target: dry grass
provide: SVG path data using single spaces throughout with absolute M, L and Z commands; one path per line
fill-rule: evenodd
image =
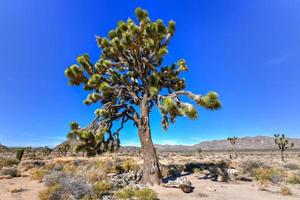
M 280 189 L 280 193 L 285 196 L 292 195 L 292 193 L 289 187 L 285 186 L 282 186 Z

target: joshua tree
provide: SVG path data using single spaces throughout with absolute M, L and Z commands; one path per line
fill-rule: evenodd
M 101 107 L 94 112 L 96 116 L 91 125 L 85 128 L 78 128 L 78 131 L 82 131 L 91 130 L 89 134 L 93 134 L 100 139 L 97 141 L 103 142 L 103 133 L 107 134 L 106 141 L 111 144 L 118 144 L 119 133 L 126 122 L 132 121 L 133 125 L 137 127 L 141 145 L 144 162 L 143 167 L 143 177 L 142 181 L 147 184 L 159 184 L 161 176 L 156 151 L 152 141 L 150 127 L 150 117 L 149 113 L 156 107 L 160 112 L 162 116 L 162 127 L 167 130 L 169 122 L 174 123 L 176 118 L 180 116 L 187 116 L 192 119 L 197 119 L 197 111 L 193 105 L 182 101 L 184 96 L 192 100 L 197 104 L 207 109 L 214 110 L 221 106 L 217 92 L 210 92 L 206 95 L 195 94 L 185 90 L 185 80 L 180 73 L 189 70 L 184 59 L 169 65 L 163 65 L 163 58 L 168 52 L 167 48 L 170 41 L 175 32 L 175 21 L 170 21 L 166 27 L 162 20 L 152 21 L 148 16 L 147 11 L 137 7 L 135 11 L 137 18 L 137 22 L 129 18 L 126 22 L 120 21 L 114 30 L 109 31 L 108 38 L 104 37 L 96 37 L 99 46 L 102 50 L 102 54 L 96 63 L 92 64 L 90 57 L 86 54 L 78 57 L 77 60 L 78 64 L 75 64 L 66 69 L 65 74 L 68 78 L 71 85 L 82 85 L 84 89 L 91 92 L 83 102 L 88 105 L 95 103 L 100 103 Z
M 21 161 L 24 153 L 24 149 L 17 149 L 16 152 L 16 160 L 17 158 L 20 162 Z
M 197 149 L 197 153 L 198 151 L 199 156 L 201 156 L 202 150 L 200 147 L 198 148 Z
M 71 147 L 70 144 L 66 143 L 62 143 L 64 144 L 60 144 L 58 147 L 59 155 L 61 155 L 66 156 L 68 151 L 70 148 Z
M 45 146 L 42 150 L 42 154 L 45 156 L 49 156 L 51 154 L 52 150 L 52 149 L 47 146 Z
M 277 144 L 279 149 L 280 149 L 281 153 L 281 157 L 283 162 L 284 162 L 284 151 L 285 151 L 289 148 L 293 147 L 294 145 L 294 143 L 290 143 L 288 139 L 286 138 L 284 134 L 283 133 L 280 137 L 280 134 L 274 134 L 275 139 L 274 140 L 275 144 Z
M 237 137 L 228 137 L 227 139 L 230 143 L 237 159 L 238 156 L 238 152 L 237 149 L 235 145 L 238 139 Z
M 87 157 L 93 156 L 101 154 L 103 152 L 108 151 L 113 152 L 119 148 L 119 146 L 120 142 L 117 134 L 111 135 L 113 134 L 109 134 L 113 137 L 105 140 L 104 134 L 105 136 L 106 129 L 99 129 L 97 133 L 98 134 L 94 134 L 90 127 L 84 128 L 85 129 L 80 129 L 78 124 L 76 122 L 72 122 L 70 126 L 71 126 L 71 130 L 69 134 L 68 133 L 68 138 L 76 139 L 80 140 L 80 144 L 76 145 L 74 149 L 75 152 L 86 152 Z M 96 125 L 98 124 L 93 124 L 90 126 Z

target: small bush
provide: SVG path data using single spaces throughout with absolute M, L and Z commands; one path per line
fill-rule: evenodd
M 60 179 L 60 183 L 65 190 L 69 193 L 73 195 L 75 198 L 79 199 L 83 197 L 83 196 L 87 194 L 91 194 L 91 188 L 85 179 L 82 177 L 75 176 L 70 175 Z
M 89 169 L 89 170 L 85 172 L 85 176 L 89 182 L 93 183 L 104 179 L 106 178 L 106 173 L 101 169 L 96 168 L 93 168 Z
M 288 184 L 289 183 L 292 184 L 300 184 L 300 176 L 295 174 L 291 176 L 287 179 Z
M 151 189 L 147 188 L 143 188 L 143 189 L 136 190 L 135 196 L 140 200 L 154 200 L 158 199 L 157 194 L 156 192 Z
M 112 184 L 108 182 L 100 181 L 98 182 L 96 182 L 93 187 L 93 192 L 97 197 L 101 197 L 106 194 L 110 192 L 111 189 L 112 191 Z
M 40 200 L 59 200 L 57 199 L 63 200 L 67 200 L 70 195 L 68 194 L 67 193 L 60 184 L 56 184 L 49 187 L 45 190 L 41 192 L 40 192 L 39 196 Z
M 289 187 L 285 186 L 282 186 L 280 191 L 282 195 L 287 196 L 288 195 L 292 195 L 292 193 Z
M 299 169 L 299 165 L 298 165 L 294 163 L 288 163 L 284 165 L 284 167 L 289 169 L 292 170 L 298 170 Z
M 273 174 L 273 170 L 269 168 L 259 168 L 254 171 L 254 176 L 262 186 L 266 186 L 269 181 L 271 181 L 272 176 Z
M 128 188 L 123 188 L 123 189 L 118 191 L 115 193 L 115 197 L 117 197 L 119 199 L 130 199 L 134 197 L 135 195 L 135 189 L 131 187 L 126 187 Z
M 157 193 L 151 189 L 149 188 L 137 189 L 139 188 L 126 187 L 128 188 L 125 188 L 116 192 L 115 195 L 118 199 L 131 199 L 135 197 L 136 198 L 139 200 L 154 200 L 158 199 L 157 197 Z
M 256 169 L 258 168 L 262 168 L 262 167 L 266 168 L 266 167 L 263 162 L 259 161 L 247 160 L 241 163 L 241 165 L 242 173 L 247 174 L 254 175 Z
M 47 186 L 52 186 L 60 183 L 60 179 L 64 178 L 67 175 L 62 172 L 58 171 L 51 171 L 51 172 L 47 174 L 43 177 L 43 181 L 46 187 Z
M 123 162 L 122 166 L 125 170 L 126 171 L 132 171 L 136 172 L 139 171 L 140 167 L 135 161 L 131 160 L 127 160 Z
M 12 177 L 17 177 L 18 175 L 17 169 L 13 167 L 3 167 L 0 171 L 0 175 L 8 175 Z
M 123 168 L 121 166 L 117 165 L 115 165 L 112 161 L 108 160 L 104 160 L 106 161 L 97 161 L 96 163 L 96 167 L 97 167 L 102 170 L 105 174 L 112 173 L 119 173 L 123 172 Z
M 33 180 L 37 180 L 41 182 L 42 181 L 44 176 L 46 175 L 48 171 L 46 169 L 42 168 L 37 168 L 39 169 L 34 170 L 32 174 L 31 173 L 31 177 Z
M 3 167 L 11 167 L 18 164 L 20 161 L 15 158 L 12 158 L 0 157 L 0 169 Z

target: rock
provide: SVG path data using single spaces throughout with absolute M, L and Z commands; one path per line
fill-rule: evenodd
M 166 183 L 163 183 L 162 186 L 167 187 L 174 187 L 179 188 L 185 193 L 189 193 L 193 191 L 193 187 L 192 186 L 191 181 L 190 181 L 185 177 L 180 177 L 182 178 L 178 178 L 174 181 L 170 181 Z
M 227 169 L 227 173 L 228 173 L 229 180 L 233 181 L 237 180 L 237 178 L 240 173 L 240 171 L 236 169 Z
M 217 181 L 220 182 L 226 182 L 226 181 L 223 176 L 218 175 L 220 176 L 217 177 Z

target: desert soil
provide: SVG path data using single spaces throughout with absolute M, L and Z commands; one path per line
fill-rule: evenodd
M 6 179 L 1 179 L 0 182 L 0 200 L 38 200 L 39 198 L 39 192 L 43 190 L 45 187 L 43 183 L 39 183 L 38 181 L 33 181 L 28 177 L 16 177 L 18 178 Z M 15 189 L 22 189 L 22 191 L 15 193 L 10 192 Z
M 273 186 L 268 186 L 267 190 L 263 191 L 259 190 L 257 183 L 253 182 L 224 183 L 201 179 L 201 175 L 187 175 L 188 179 L 192 181 L 193 187 L 195 187 L 193 192 L 189 194 L 183 193 L 180 189 L 176 188 L 165 188 L 156 186 L 152 187 L 158 194 L 160 200 L 197 200 L 201 199 L 208 200 L 273 200 L 300 200 L 300 189 L 294 186 L 290 186 L 290 187 L 294 195 L 290 196 L 284 196 L 279 193 L 280 188 Z M 0 180 L 0 200 L 39 200 L 38 196 L 39 192 L 45 188 L 43 184 L 36 181 L 32 181 L 29 177 L 17 177 L 19 178 L 8 179 L 4 179 Z M 14 189 L 23 189 L 23 191 L 16 193 L 10 193 Z

